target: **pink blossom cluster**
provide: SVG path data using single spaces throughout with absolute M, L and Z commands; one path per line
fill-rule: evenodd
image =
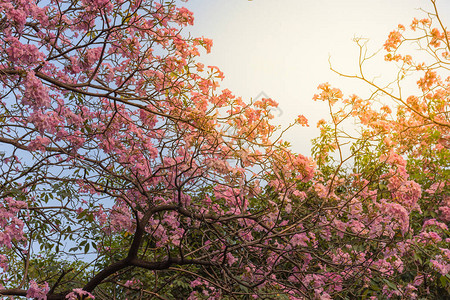
M 50 288 L 49 287 L 48 283 L 46 282 L 43 284 L 37 284 L 36 281 L 32 280 L 29 283 L 29 287 L 27 291 L 26 297 L 31 298 L 33 298 L 39 300 L 47 300 L 47 292 L 48 294 Z
M 3 229 L 0 233 L 0 247 L 4 247 L 11 248 L 13 241 L 20 242 L 24 242 L 26 239 L 23 231 L 24 227 L 24 223 L 22 219 L 18 215 L 21 210 L 28 207 L 26 203 L 22 201 L 13 199 L 12 197 L 7 197 L 3 199 L 3 203 L 0 203 L 0 227 Z
M 76 288 L 71 291 L 65 298 L 69 300 L 77 300 L 81 297 L 83 297 L 83 299 L 95 299 L 95 296 L 94 296 L 90 293 L 80 288 Z
M 18 38 L 10 36 L 6 38 L 4 42 L 8 47 L 5 52 L 8 56 L 8 61 L 17 64 L 17 66 L 26 67 L 32 67 L 44 62 L 45 56 L 35 45 L 31 44 L 22 44 Z

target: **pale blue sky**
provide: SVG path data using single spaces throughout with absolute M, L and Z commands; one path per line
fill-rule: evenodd
M 181 4 L 194 12 L 195 26 L 189 28 L 193 36 L 204 36 L 213 39 L 214 45 L 211 54 L 201 56 L 201 61 L 209 65 L 216 65 L 225 73 L 225 80 L 220 84 L 245 100 L 256 96 L 262 91 L 278 102 L 283 113 L 276 121 L 286 125 L 299 114 L 305 115 L 310 121 L 310 128 L 299 128 L 292 130 L 285 138 L 293 144 L 294 151 L 309 155 L 310 145 L 309 140 L 318 134 L 315 125 L 318 120 L 327 116 L 327 107 L 311 100 L 317 86 L 324 81 L 343 88 L 344 93 L 353 94 L 365 93 L 359 83 L 340 78 L 329 70 L 328 59 L 330 55 L 334 67 L 349 73 L 356 72 L 358 49 L 352 41 L 354 37 L 370 38 L 369 49 L 376 50 L 381 47 L 388 34 L 400 23 L 409 25 L 413 17 L 424 18 L 425 14 L 418 9 L 431 10 L 431 2 L 426 0 L 314 0 L 192 0 Z M 369 71 L 375 76 L 389 74 L 389 69 L 382 61 L 373 65 Z M 450 1 L 442 0 L 437 3 L 442 6 L 441 13 L 444 19 L 450 20 Z

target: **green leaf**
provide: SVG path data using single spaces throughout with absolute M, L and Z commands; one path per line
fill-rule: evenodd
M 90 244 L 88 243 L 87 243 L 84 248 L 84 252 L 85 254 L 88 253 L 88 252 L 90 248 Z
M 391 289 L 396 290 L 397 290 L 397 286 L 393 283 L 390 281 L 385 279 L 384 281 Z
M 421 264 L 423 264 L 423 262 L 421 258 L 418 253 L 414 253 L 414 259 L 416 260 Z
M 442 286 L 443 287 L 445 288 L 447 285 L 448 278 L 447 280 L 446 276 L 441 275 L 439 279 Z

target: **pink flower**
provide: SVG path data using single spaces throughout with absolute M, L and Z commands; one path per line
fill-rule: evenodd
M 203 284 L 201 281 L 202 280 L 196 279 L 195 280 L 190 283 L 192 284 L 190 284 L 192 288 L 194 288 Z
M 8 248 L 12 248 L 12 241 L 24 241 L 25 239 L 23 231 L 24 224 L 23 221 L 17 218 L 16 213 L 21 209 L 27 207 L 25 203 L 21 201 L 17 201 L 10 197 L 2 199 L 6 202 L 0 204 L 0 226 L 2 229 L 0 232 L 0 246 L 4 246 Z
M 435 226 L 443 230 L 448 230 L 448 226 L 445 224 L 436 220 L 437 219 L 429 219 L 425 221 L 422 228 L 424 228 L 421 230 L 424 230 L 431 226 Z
M 45 108 L 49 107 L 50 103 L 50 98 L 48 93 L 48 89 L 42 84 L 41 80 L 38 79 L 33 71 L 28 72 L 24 82 L 25 92 L 22 100 L 22 104 L 31 106 L 34 109 Z
M 204 46 L 206 49 L 208 54 L 209 53 L 211 52 L 212 45 L 213 47 L 213 41 L 211 39 L 205 38 L 203 36 L 202 40 L 203 39 Z
M 9 262 L 8 258 L 4 255 L 0 255 L 0 268 L 4 270 L 2 271 L 7 271 L 9 268 Z
M 303 126 L 309 127 L 307 118 L 303 115 L 298 115 L 297 120 L 296 118 L 297 123 L 298 123 Z
M 86 10 L 90 12 L 97 11 L 103 9 L 108 12 L 112 11 L 113 7 L 113 5 L 111 1 L 107 0 L 83 0 L 82 2 L 85 7 Z
M 92 67 L 93 65 L 97 63 L 100 57 L 102 51 L 102 47 L 96 47 L 98 48 L 88 49 L 86 52 L 83 58 L 84 58 L 82 62 L 82 66 L 84 69 L 88 69 Z
M 179 23 L 182 24 L 186 24 L 193 25 L 194 20 L 193 13 L 184 7 L 180 7 L 182 8 L 177 8 L 178 14 L 180 18 Z
M 450 222 L 450 207 L 446 205 L 447 206 L 443 206 L 439 207 L 440 216 L 439 217 L 440 219 L 446 222 Z
M 72 292 L 67 295 L 66 294 L 66 299 L 71 300 L 78 300 L 79 298 L 79 296 L 86 296 L 82 298 L 85 299 L 95 299 L 95 297 L 90 293 L 81 289 L 82 288 L 76 288 L 72 290 Z
M 430 259 L 430 262 L 435 270 L 439 272 L 442 276 L 446 276 L 450 271 L 450 264 L 449 259 L 450 253 L 447 252 L 448 250 L 444 253 L 446 257 L 445 257 L 441 255 L 437 255 L 436 254 L 435 259 Z
M 13 37 L 7 37 L 6 42 L 11 46 L 5 50 L 10 61 L 17 64 L 22 65 L 34 65 L 40 62 L 44 61 L 45 56 L 43 55 L 35 45 L 29 44 L 22 44 L 17 38 Z
M 45 151 L 45 147 L 49 145 L 50 144 L 50 140 L 46 137 L 38 136 L 38 137 L 30 142 L 28 146 L 28 149 L 32 151 L 39 150 L 43 152 Z
M 305 233 L 298 233 L 300 234 L 295 234 L 291 239 L 291 244 L 295 247 L 297 246 L 306 247 L 308 246 L 307 242 L 309 242 L 309 238 L 307 237 Z
M 390 203 L 385 201 L 387 200 L 382 200 L 381 203 L 381 210 L 392 218 L 396 220 L 401 228 L 401 232 L 404 234 L 408 231 L 409 227 L 409 214 L 407 210 L 401 205 L 397 203 Z
M 141 286 L 142 284 L 142 282 L 141 281 L 137 279 L 132 279 L 134 280 L 129 280 L 125 282 L 124 286 L 131 288 L 135 288 Z
M 239 260 L 233 256 L 229 251 L 227 254 L 227 257 L 228 265 L 231 266 L 236 262 Z
M 30 283 L 29 288 L 27 291 L 26 297 L 29 298 L 35 298 L 39 300 L 46 300 L 47 298 L 47 296 L 46 296 L 49 290 L 49 287 L 47 282 L 46 282 L 43 284 L 39 285 L 33 280 L 31 280 Z
M 388 52 L 395 50 L 397 48 L 401 41 L 402 35 L 399 31 L 392 31 L 389 35 L 388 40 L 385 42 L 384 47 Z

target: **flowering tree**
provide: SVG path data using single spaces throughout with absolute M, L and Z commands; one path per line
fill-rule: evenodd
M 203 47 L 209 53 L 212 42 L 205 38 L 186 37 L 180 30 L 193 22 L 192 13 L 169 2 L 143 1 L 52 1 L 48 2 L 0 1 L 1 31 L 1 156 L 1 223 L 4 229 L 0 236 L 2 278 L 0 294 L 52 299 L 91 297 L 110 299 L 114 297 L 195 297 L 198 290 L 207 298 L 238 294 L 255 294 L 269 278 L 272 270 L 260 262 L 271 255 L 271 243 L 287 239 L 275 230 L 279 226 L 278 195 L 263 197 L 261 191 L 267 183 L 268 174 L 291 172 L 285 181 L 307 181 L 313 177 L 313 164 L 308 158 L 290 153 L 280 142 L 276 127 L 270 124 L 270 109 L 278 104 L 268 98 L 248 105 L 227 90 L 217 91 L 218 81 L 223 75 L 217 67 L 206 67 L 194 61 Z M 289 186 L 280 184 L 276 191 L 286 190 Z M 270 293 L 270 285 L 263 292 Z
M 398 52 L 404 40 L 403 27 L 391 34 L 386 46 L 388 60 L 402 62 L 400 74 L 425 72 L 419 83 L 423 93 L 408 100 L 370 82 L 378 91 L 365 101 L 355 96 L 345 100 L 339 90 L 323 85 L 317 99 L 329 101 L 333 122 L 321 125 L 322 132 L 314 147 L 318 169 L 311 159 L 291 152 L 281 138 L 283 131 L 270 123 L 274 100 L 264 99 L 248 104 L 227 90 L 217 89 L 223 75 L 217 67 L 206 67 L 194 60 L 204 48 L 209 53 L 212 42 L 205 38 L 192 38 L 183 33 L 183 27 L 193 23 L 192 13 L 170 1 L 132 0 L 98 1 L 54 0 L 47 2 L 15 0 L 0 0 L 0 78 L 1 82 L 0 139 L 1 146 L 0 233 L 0 295 L 47 299 L 148 299 L 218 299 L 275 298 L 296 299 L 348 297 L 390 297 L 448 293 L 450 251 L 448 247 L 449 196 L 448 183 L 448 82 L 438 76 L 439 68 L 444 69 L 449 45 L 445 28 L 433 29 L 431 19 L 413 23 L 413 29 L 424 31 L 417 41 L 424 41 L 435 61 L 419 65 Z M 351 116 L 361 121 L 361 134 L 352 139 L 351 157 L 332 163 L 330 151 L 340 152 L 346 137 L 340 123 Z M 396 101 L 395 115 L 387 105 L 378 109 L 375 100 L 387 97 Z M 301 115 L 292 125 L 308 125 Z M 352 160 L 352 167 L 346 170 L 344 162 Z
M 436 5 L 436 1 L 432 0 L 434 11 L 422 20 L 414 19 L 408 29 L 402 25 L 390 33 L 384 47 L 384 60 L 396 66 L 398 73 L 394 75 L 391 82 L 370 80 L 364 69 L 370 57 L 364 39 L 355 41 L 360 48 L 359 74 L 349 75 L 334 71 L 343 76 L 359 80 L 370 86 L 372 93 L 364 99 L 354 94 L 345 99 L 340 90 L 325 83 L 319 86 L 320 93 L 314 99 L 328 101 L 332 122 L 319 121 L 321 133 L 314 145 L 315 158 L 323 174 L 322 183 L 328 199 L 333 198 L 340 202 L 338 216 L 332 214 L 327 221 L 333 220 L 335 230 L 350 231 L 365 240 L 364 244 L 354 243 L 355 239 L 350 239 L 343 252 L 348 261 L 361 261 L 362 265 L 369 263 L 361 291 L 366 296 L 389 298 L 394 297 L 412 299 L 421 298 L 446 299 L 450 293 L 450 236 L 448 226 L 450 219 L 450 89 L 448 69 L 450 47 L 449 32 L 441 21 Z M 357 125 L 357 130 L 349 130 L 347 120 Z

